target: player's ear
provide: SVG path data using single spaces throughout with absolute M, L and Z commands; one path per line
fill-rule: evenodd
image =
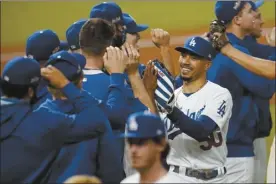
M 165 138 L 162 138 L 160 142 L 160 147 L 159 145 L 160 152 L 162 152 L 166 149 L 167 143 L 167 142 Z
M 212 63 L 211 61 L 206 61 L 205 70 L 206 71 L 211 67 Z
M 239 15 L 238 15 L 234 17 L 232 21 L 234 24 L 240 25 L 242 21 L 242 17 Z

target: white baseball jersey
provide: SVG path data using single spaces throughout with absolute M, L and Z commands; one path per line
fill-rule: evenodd
M 183 113 L 191 118 L 197 120 L 201 115 L 207 116 L 216 123 L 218 128 L 210 135 L 208 141 L 199 142 L 186 134 L 172 124 L 168 118 L 163 115 L 167 129 L 169 142 L 171 146 L 171 150 L 167 160 L 167 164 L 198 169 L 212 169 L 220 167 L 223 167 L 226 161 L 227 152 L 226 141 L 226 137 L 228 129 L 229 120 L 232 113 L 232 106 L 233 104 L 231 94 L 227 89 L 209 81 L 200 89 L 201 90 L 187 96 L 182 92 L 182 86 L 175 91 L 176 105 Z
M 155 183 L 183 183 L 184 181 L 180 176 L 174 173 L 168 172 L 168 173 L 159 179 L 158 181 L 154 182 Z M 123 183 L 140 183 L 140 175 L 138 172 L 126 178 L 122 181 L 120 182 Z

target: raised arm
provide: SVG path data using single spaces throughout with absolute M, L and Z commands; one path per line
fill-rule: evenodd
M 275 62 L 271 60 L 269 60 L 258 58 L 253 57 L 240 51 L 229 44 L 228 44 L 221 49 L 221 53 L 232 59 L 234 61 L 248 70 L 256 74 L 269 79 L 275 79 L 276 72 L 275 71 Z M 271 59 L 273 59 L 273 56 L 271 56 Z

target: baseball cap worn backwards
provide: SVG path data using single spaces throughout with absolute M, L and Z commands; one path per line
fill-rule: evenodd
M 49 60 L 47 61 L 46 66 L 52 65 L 62 72 L 68 80 L 73 81 L 77 79 L 82 73 L 82 69 L 84 68 L 86 64 L 86 60 L 84 56 L 78 53 L 70 53 L 66 51 L 60 51 L 50 56 Z
M 128 14 L 127 13 L 123 13 L 124 25 L 125 23 L 126 28 L 126 32 L 129 33 L 136 33 L 141 32 L 147 29 L 148 29 L 149 26 L 144 24 L 137 24 L 134 18 Z
M 90 18 L 100 18 L 108 21 L 113 23 L 117 23 L 122 25 L 124 24 L 122 11 L 121 9 L 116 3 L 112 2 L 104 2 L 99 4 L 95 6 L 94 6 L 90 12 Z
M 165 126 L 162 120 L 157 116 L 148 112 L 140 112 L 132 114 L 129 118 L 128 118 L 126 126 L 126 130 L 124 134 L 122 134 L 122 137 L 129 138 L 143 138 L 164 137 L 166 136 L 166 133 Z
M 216 51 L 212 46 L 210 42 L 207 40 L 199 36 L 194 36 L 196 37 L 191 37 L 186 40 L 183 47 L 176 47 L 175 50 L 182 53 L 190 52 L 197 55 L 202 57 L 208 60 L 211 60 L 215 58 L 217 52 Z
M 79 40 L 79 34 L 83 25 L 86 23 L 87 19 L 82 19 L 80 20 L 79 20 L 75 22 L 67 29 L 66 34 L 66 38 L 69 46 L 71 50 L 76 50 L 80 49 Z
M 48 30 L 41 30 L 34 33 L 27 39 L 26 50 L 26 54 L 27 56 L 35 59 L 38 61 L 48 60 L 50 56 L 51 55 L 52 55 L 54 51 L 59 51 L 60 41 L 56 33 L 51 30 L 47 29 Z
M 10 84 L 19 85 L 29 85 L 38 84 L 41 78 L 40 67 L 39 63 L 35 60 L 27 57 L 26 56 L 24 57 L 16 57 L 9 61 L 8 62 L 5 66 L 2 73 L 1 80 L 2 80 Z
M 217 1 L 215 5 L 215 14 L 217 18 L 217 19 L 222 21 L 226 24 L 232 21 L 232 20 L 242 9 L 247 2 L 250 2 L 248 1 Z

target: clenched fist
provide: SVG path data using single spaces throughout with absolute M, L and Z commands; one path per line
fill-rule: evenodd
M 170 34 L 166 31 L 165 31 L 162 29 L 152 29 L 151 32 L 152 42 L 159 48 L 161 46 L 169 46 L 170 44 Z
M 275 37 L 275 31 L 276 31 L 274 26 L 269 34 L 266 34 L 266 38 L 267 42 L 271 47 L 275 47 L 276 45 L 275 40 L 276 42 Z

